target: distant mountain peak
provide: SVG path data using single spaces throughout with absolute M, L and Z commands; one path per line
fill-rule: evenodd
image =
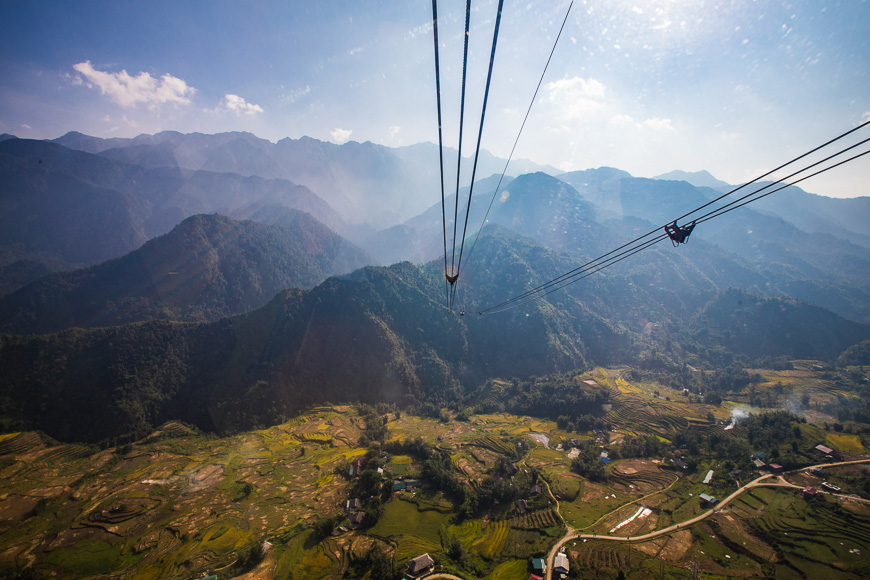
M 675 170 L 670 172 L 653 177 L 653 179 L 675 181 L 685 181 L 697 187 L 709 187 L 714 189 L 727 188 L 731 187 L 729 184 L 716 178 L 706 170 L 691 172 L 687 172 L 679 170 Z

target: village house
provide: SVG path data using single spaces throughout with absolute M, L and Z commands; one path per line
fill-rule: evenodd
M 567 577 L 569 570 L 569 563 L 566 553 L 561 552 L 556 555 L 554 560 L 553 567 L 553 571 L 561 577 Z
M 816 496 L 817 494 L 817 489 L 813 487 L 809 486 L 805 487 L 802 493 L 804 499 L 810 499 Z
M 349 515 L 349 520 L 352 527 L 357 527 L 363 523 L 365 515 L 363 512 L 354 512 Z
M 698 496 L 703 504 L 711 506 L 715 506 L 718 502 L 718 499 L 714 497 L 704 493 L 703 493 Z
M 531 562 L 533 571 L 537 574 L 544 575 L 546 572 L 546 560 L 543 558 L 533 558 Z
M 831 448 L 821 444 L 814 446 L 814 450 L 821 454 L 825 456 L 826 459 L 835 460 L 840 459 L 840 454 L 836 451 Z
M 520 514 L 524 514 L 529 508 L 529 505 L 527 501 L 523 499 L 516 501 L 516 504 L 517 510 Z
M 535 483 L 531 486 L 530 491 L 530 493 L 534 495 L 538 495 L 542 493 L 542 489 L 540 485 L 536 483 Z
M 426 553 L 411 560 L 408 564 L 408 568 L 405 575 L 414 578 L 418 578 L 430 572 L 434 569 L 434 560 Z
M 346 510 L 351 511 L 360 509 L 362 505 L 360 499 L 356 498 L 351 498 L 346 503 Z
M 360 473 L 362 469 L 362 461 L 358 458 L 353 461 L 349 467 L 348 473 L 350 477 L 357 477 Z

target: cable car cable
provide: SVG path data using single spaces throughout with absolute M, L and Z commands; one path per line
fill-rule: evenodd
M 486 84 L 483 101 L 477 142 L 473 164 L 463 231 L 460 243 L 460 248 L 459 259 L 453 273 L 457 280 L 458 278 L 461 266 L 470 208 L 471 203 L 482 136 L 489 93 L 497 46 L 498 36 L 503 7 L 504 0 L 499 0 L 497 14 L 494 29 L 493 39 Z M 457 202 L 458 200 L 458 189 L 457 191 Z
M 444 175 L 443 149 L 442 126 L 441 95 L 439 55 L 438 25 L 437 10 L 437 0 L 432 0 L 434 40 L 435 72 L 436 90 L 437 114 L 439 149 L 439 159 L 441 195 L 443 239 L 444 259 L 444 268 L 445 278 L 448 276 L 447 263 L 446 228 L 446 211 L 445 198 Z M 445 297 L 448 302 L 448 307 L 450 298 L 449 289 L 449 282 L 445 279 Z
M 660 231 L 663 228 L 657 228 L 613 250 L 572 270 L 506 301 L 484 310 L 488 311 L 516 301 L 522 300 L 526 297 L 540 292 L 593 266 L 604 258 L 638 242 Z M 801 159 L 831 144 L 868 125 L 870 121 L 866 121 L 819 146 L 746 183 L 734 188 L 726 193 L 679 217 L 673 221 L 681 220 L 740 190 Z M 754 195 L 766 188 L 781 182 L 782 178 L 749 195 Z M 854 145 L 834 155 L 838 155 L 858 145 Z M 809 168 L 805 168 L 790 175 L 790 177 Z M 744 196 L 736 201 L 744 199 L 749 196 Z M 809 167 L 817 166 L 819 162 Z
M 541 75 L 512 148 L 501 175 L 496 186 L 483 219 L 470 249 L 467 261 L 470 261 L 472 255 L 480 236 L 481 231 L 485 227 L 486 221 L 512 158 L 540 88 L 570 13 L 574 0 L 571 0 L 560 28 Z
M 455 267 L 456 239 L 458 216 L 459 190 L 462 153 L 462 142 L 464 119 L 464 111 L 467 73 L 467 66 L 471 5 L 471 0 L 467 0 L 466 11 L 463 63 L 460 106 L 460 117 L 458 151 L 456 178 L 456 186 L 454 216 L 453 231 L 453 245 L 451 259 L 450 274 L 446 276 L 451 287 L 454 285 L 458 275 Z M 450 305 L 452 309 L 452 301 Z
M 507 301 L 499 305 L 479 311 L 479 314 L 503 312 L 536 300 L 585 278 L 629 257 L 667 238 L 666 234 L 627 251 L 612 258 L 601 264 L 596 264 L 594 270 L 586 270 L 584 275 L 580 276 L 581 272 L 570 278 L 565 278 L 557 285 L 553 285 L 545 292 L 539 292 L 532 296 L 527 295 L 521 302 L 515 302 Z M 835 168 L 869 154 L 870 149 L 852 157 L 820 170 L 790 183 L 784 184 L 780 187 L 755 198 L 747 200 L 740 204 L 713 215 L 714 212 L 702 219 L 698 218 L 697 223 L 709 220 L 734 210 L 773 193 Z M 844 150 L 835 155 L 842 154 Z
M 558 285 L 553 291 L 560 289 L 569 284 L 560 284 L 569 279 L 571 283 L 586 276 L 572 280 L 574 278 L 585 272 L 589 272 L 589 267 L 593 268 L 607 264 L 593 271 L 598 271 L 616 262 L 609 263 L 616 257 L 620 257 L 619 261 L 641 249 L 648 247 L 653 244 L 635 246 L 601 263 L 602 259 L 624 248 L 636 244 L 641 240 L 660 230 L 656 229 L 598 258 L 580 266 L 548 282 L 501 303 L 480 311 L 481 314 L 495 311 L 499 312 L 505 310 L 504 306 L 520 301 L 524 304 L 546 295 L 552 291 L 543 291 Z M 870 141 L 868 138 L 797 171 L 784 178 L 780 179 L 696 219 L 694 223 L 700 223 L 708 220 L 743 206 L 784 188 L 795 184 L 866 155 L 870 151 L 866 151 L 790 183 L 759 196 L 757 194 L 783 181 L 806 171 L 859 146 Z M 699 210 L 695 209 L 681 217 L 685 217 L 694 213 Z M 838 139 L 854 131 L 854 129 L 836 138 Z M 667 236 L 663 236 L 652 243 L 656 243 Z M 867 122 L 855 128 L 857 129 L 867 124 Z M 825 144 L 825 146 L 837 140 L 835 139 Z M 795 159 L 804 158 L 805 154 Z M 709 203 L 700 207 L 708 207 Z M 752 183 L 761 178 L 756 178 Z M 818 151 L 818 147 L 812 151 Z M 530 300 L 523 300 L 530 297 Z

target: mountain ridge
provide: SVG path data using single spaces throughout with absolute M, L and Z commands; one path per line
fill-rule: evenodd
M 331 275 L 345 273 L 365 265 L 369 261 L 363 252 L 303 212 L 293 211 L 272 226 L 250 221 L 236 221 L 218 214 L 190 216 L 167 234 L 148 241 L 140 248 L 122 257 L 85 269 L 45 277 L 0 299 L 0 332 L 23 333 L 52 333 L 74 326 L 83 327 L 104 326 L 156 319 L 187 321 L 208 321 L 244 312 L 260 307 L 287 286 L 311 288 Z

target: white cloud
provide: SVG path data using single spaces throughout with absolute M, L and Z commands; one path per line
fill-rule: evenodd
M 660 118 L 652 118 L 646 120 L 639 124 L 640 127 L 656 131 L 673 132 L 677 130 L 672 125 L 671 119 L 667 118 L 664 119 Z
M 195 88 L 188 86 L 185 81 L 167 73 L 158 79 L 145 72 L 141 72 L 135 77 L 131 76 L 124 70 L 117 73 L 112 73 L 96 70 L 88 60 L 72 67 L 87 80 L 89 87 L 96 86 L 100 88 L 102 94 L 107 95 L 119 105 L 126 108 L 134 107 L 139 103 L 145 103 L 150 109 L 159 104 L 172 103 L 185 105 L 190 103 L 190 97 L 196 92 Z
M 633 117 L 627 114 L 617 114 L 611 118 L 611 122 L 615 125 L 620 127 L 631 128 L 639 130 L 648 130 L 662 132 L 673 132 L 677 130 L 672 125 L 672 120 L 668 118 L 653 118 L 647 119 L 641 122 L 637 122 Z
M 311 90 L 310 86 L 306 85 L 305 87 L 302 87 L 292 90 L 281 98 L 285 102 L 294 103 L 306 95 L 310 94 Z
M 388 132 L 387 136 L 386 143 L 391 146 L 399 146 L 403 144 L 401 135 L 402 127 L 397 125 L 393 125 L 388 128 Z
M 541 100 L 551 103 L 558 109 L 557 114 L 561 119 L 566 121 L 581 119 L 599 111 L 604 107 L 606 88 L 602 83 L 594 79 L 584 79 L 580 77 L 574 77 L 544 84 L 545 93 Z
M 262 113 L 265 111 L 260 106 L 252 103 L 248 103 L 245 99 L 237 95 L 231 94 L 226 94 L 222 102 L 222 106 L 229 111 L 234 112 L 238 115 L 253 115 L 258 113 Z
M 330 132 L 331 135 L 334 141 L 339 144 L 342 144 L 346 142 L 351 138 L 352 130 L 337 128 Z

